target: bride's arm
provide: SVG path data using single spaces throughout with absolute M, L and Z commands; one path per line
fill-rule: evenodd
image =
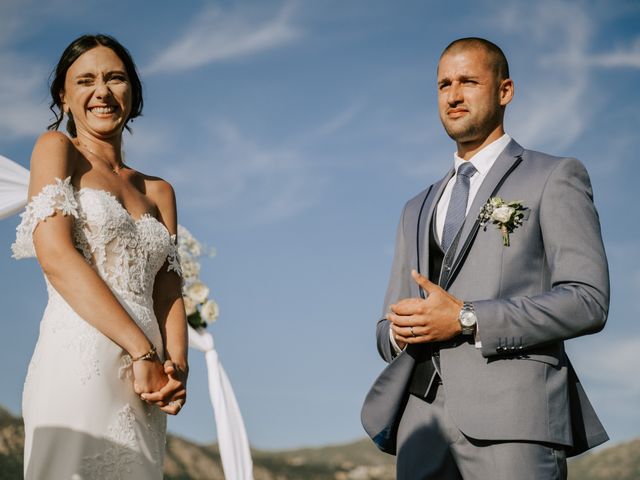
M 124 349 L 135 359 L 151 350 L 152 344 L 122 306 L 104 282 L 75 247 L 73 241 L 73 217 L 56 210 L 53 214 L 37 224 L 33 233 L 33 242 L 38 260 L 43 271 L 50 283 L 78 315 Z M 38 139 L 32 155 L 29 191 L 29 198 L 41 192 L 44 187 L 55 182 L 55 178 L 63 179 L 73 175 L 76 151 L 70 140 L 63 134 L 56 132 L 47 132 Z M 138 374 L 135 379 L 137 393 L 154 391 L 167 382 L 159 362 L 136 361 L 136 370 Z
M 186 314 L 182 296 L 182 282 L 180 274 L 174 267 L 180 268 L 171 262 L 178 262 L 174 257 L 176 252 L 171 252 L 170 257 L 156 275 L 153 294 L 155 311 L 165 345 L 165 355 L 171 371 L 167 371 L 170 379 L 166 386 L 159 393 L 147 398 L 152 401 L 157 401 L 162 405 L 170 399 L 172 402 L 179 401 L 179 407 L 175 404 L 162 409 L 169 413 L 177 413 L 186 399 L 186 384 L 188 373 L 188 339 Z M 162 180 L 155 180 L 148 190 L 148 194 L 155 202 L 158 208 L 161 222 L 166 226 L 173 239 L 174 245 L 177 245 L 177 219 L 175 194 L 170 184 Z

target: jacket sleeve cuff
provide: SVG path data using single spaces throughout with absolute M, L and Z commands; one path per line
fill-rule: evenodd
M 399 355 L 406 347 L 402 348 L 399 347 L 394 337 L 392 329 L 390 325 L 389 330 L 389 339 L 393 350 L 395 354 L 395 356 Z

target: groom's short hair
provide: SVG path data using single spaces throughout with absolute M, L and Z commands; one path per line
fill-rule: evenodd
M 497 76 L 498 80 L 503 80 L 509 78 L 509 66 L 505 55 L 501 49 L 497 45 L 490 41 L 479 37 L 465 37 L 453 41 L 445 48 L 440 57 L 441 58 L 447 53 L 459 51 L 474 48 L 479 48 L 485 51 L 489 58 L 492 67 Z

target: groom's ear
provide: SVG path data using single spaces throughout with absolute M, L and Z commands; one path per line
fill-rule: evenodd
M 499 100 L 500 106 L 505 107 L 509 103 L 510 103 L 513 98 L 515 92 L 514 87 L 514 83 L 512 79 L 508 78 L 501 81 L 499 87 Z

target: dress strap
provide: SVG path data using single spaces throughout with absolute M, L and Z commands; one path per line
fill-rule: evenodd
M 44 220 L 58 212 L 65 216 L 72 215 L 75 219 L 79 218 L 78 206 L 70 176 L 62 180 L 55 177 L 55 183 L 45 185 L 41 191 L 30 200 L 21 216 L 21 221 L 16 230 L 16 240 L 12 245 L 13 258 L 19 259 L 32 257 L 36 257 L 32 235 L 39 222 Z

